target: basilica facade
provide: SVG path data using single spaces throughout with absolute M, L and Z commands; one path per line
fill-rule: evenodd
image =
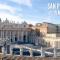
M 23 43 L 27 44 L 25 43 L 30 44 L 39 45 L 40 44 L 39 40 L 40 40 L 39 34 L 41 33 L 37 31 L 36 31 L 35 27 L 31 24 L 27 24 L 26 22 L 23 22 L 20 24 L 12 22 L 9 22 L 6 18 L 6 20 L 2 22 L 0 19 L 0 45 L 4 45 L 2 44 L 6 41 L 8 41 L 7 44 L 12 43 L 22 43 L 23 45 Z

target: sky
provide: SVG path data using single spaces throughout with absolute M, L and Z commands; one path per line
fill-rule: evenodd
M 24 21 L 26 21 L 28 23 L 32 23 L 32 24 L 44 22 L 48 22 L 53 23 L 60 24 L 60 14 L 59 15 L 55 13 L 58 12 L 58 11 L 55 10 L 60 10 L 60 8 L 59 6 L 59 9 L 55 8 L 57 9 L 47 9 L 49 8 L 48 4 L 50 3 L 54 3 L 58 5 L 58 2 L 60 5 L 60 0 L 0 0 L 0 17 L 2 20 L 6 20 L 6 18 L 10 21 L 14 21 L 18 23 L 20 23 Z M 52 6 L 52 8 L 53 8 L 53 7 Z M 59 12 L 60 13 L 60 11 Z

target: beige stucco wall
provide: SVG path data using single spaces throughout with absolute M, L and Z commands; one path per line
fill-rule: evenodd
M 50 33 L 56 33 L 57 31 L 56 32 L 57 29 L 55 25 L 53 24 L 48 24 L 48 27 L 47 32 Z
M 49 42 L 51 47 L 55 47 L 60 48 L 60 37 L 43 37 L 43 38 L 48 44 Z

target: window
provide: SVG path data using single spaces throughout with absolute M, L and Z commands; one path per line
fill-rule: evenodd
M 13 55 L 20 55 L 20 49 L 18 48 L 13 48 Z

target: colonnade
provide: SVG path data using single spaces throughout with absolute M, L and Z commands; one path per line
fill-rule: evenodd
M 44 50 L 41 46 L 40 53 L 41 53 L 40 57 L 45 57 L 46 50 L 45 52 Z M 55 52 L 52 53 L 54 58 L 58 57 L 57 56 L 57 49 L 55 47 L 53 51 Z M 33 55 L 33 51 L 32 53 L 33 49 L 31 48 L 29 49 L 30 57 L 34 56 Z M 19 47 L 20 51 L 20 56 L 23 56 L 23 48 L 21 47 Z M 9 54 L 4 51 L 4 47 L 0 48 L 2 49 L 2 52 L 0 52 L 0 53 L 4 53 L 3 54 L 5 53 L 5 55 L 7 55 Z M 12 50 L 10 47 L 10 55 L 13 55 Z M 48 52 L 47 54 L 49 55 Z M 17 54 L 17 56 L 18 56 L 18 55 Z

